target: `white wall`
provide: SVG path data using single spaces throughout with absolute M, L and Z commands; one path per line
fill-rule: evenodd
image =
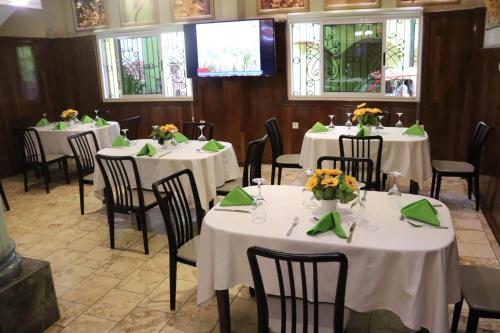
M 497 27 L 497 28 L 489 30 L 488 29 L 485 33 L 484 48 L 500 47 L 500 27 Z

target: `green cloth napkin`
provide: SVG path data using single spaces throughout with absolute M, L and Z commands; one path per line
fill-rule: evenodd
M 405 131 L 404 134 L 411 135 L 421 136 L 425 136 L 425 131 L 421 125 L 415 124 L 414 124 Z
M 356 136 L 361 137 L 365 136 L 364 126 L 363 128 L 362 126 L 356 134 Z
M 311 236 L 331 230 L 339 237 L 344 239 L 348 238 L 340 223 L 340 217 L 339 213 L 334 211 L 326 214 L 321 217 L 314 227 L 307 231 L 307 234 Z
M 36 127 L 41 127 L 49 125 L 51 123 L 45 118 L 40 119 L 36 124 Z
M 128 146 L 127 142 L 124 136 L 122 135 L 118 135 L 120 136 L 116 137 L 112 143 L 112 147 L 123 147 Z
M 58 122 L 57 122 L 54 128 L 54 130 L 63 130 L 67 128 L 67 126 L 64 122 L 60 121 Z
M 146 143 L 137 154 L 137 156 L 141 156 L 148 155 L 149 157 L 153 157 L 157 152 L 156 148 L 151 144 L 150 143 Z
M 206 143 L 201 149 L 207 151 L 214 152 L 218 152 L 219 150 L 224 148 L 224 146 L 215 140 L 213 139 L 212 139 Z
M 325 126 L 320 122 L 316 122 L 311 128 L 309 131 L 309 132 L 314 133 L 328 132 L 328 128 Z
M 415 202 L 409 204 L 402 208 L 400 211 L 403 216 L 409 218 L 422 222 L 437 226 L 439 226 L 440 222 L 437 217 L 437 211 L 427 199 L 422 199 Z
M 81 119 L 81 121 L 83 124 L 93 123 L 95 121 L 92 118 L 87 115 L 83 115 L 85 116 Z
M 105 119 L 101 118 L 100 118 L 96 121 L 95 122 L 95 126 L 97 127 L 101 127 L 109 125 L 109 124 Z
M 188 138 L 181 133 L 179 132 L 178 132 L 174 134 L 174 139 L 177 143 L 181 143 L 188 142 L 189 140 Z
M 231 190 L 224 198 L 220 203 L 221 208 L 222 207 L 233 206 L 242 206 L 253 205 L 254 200 L 252 196 L 248 194 L 248 193 L 239 186 L 237 186 Z

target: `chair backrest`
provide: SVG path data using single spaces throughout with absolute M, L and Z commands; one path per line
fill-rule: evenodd
M 22 139 L 23 147 L 24 161 L 26 165 L 35 165 L 39 163 L 45 163 L 46 159 L 43 146 L 39 135 L 37 130 L 33 128 L 27 128 L 29 129 L 19 130 L 20 141 Z
M 340 156 L 344 157 L 365 158 L 374 160 L 375 170 L 375 188 L 380 191 L 381 188 L 381 163 L 383 142 L 383 138 L 379 135 L 362 137 L 345 135 L 340 135 L 339 140 Z
M 246 152 L 245 163 L 244 162 L 242 185 L 246 187 L 252 184 L 252 179 L 261 177 L 261 168 L 264 150 L 267 139 L 267 135 L 259 139 L 249 142 Z
M 290 332 L 290 330 L 286 330 L 287 314 L 286 304 L 288 299 L 291 304 L 291 331 L 296 333 L 297 319 L 297 299 L 302 299 L 302 331 L 307 332 L 308 327 L 309 305 L 308 284 L 313 283 L 313 293 L 312 297 L 313 303 L 313 322 L 314 332 L 318 332 L 319 321 L 318 264 L 327 265 L 338 263 L 338 272 L 334 306 L 334 315 L 332 319 L 333 324 L 332 331 L 336 333 L 343 332 L 345 291 L 347 279 L 348 261 L 346 256 L 341 253 L 309 254 L 294 254 L 279 252 L 259 247 L 250 247 L 247 252 L 256 294 L 258 317 L 258 332 L 269 332 L 269 309 L 263 280 L 257 257 L 262 257 L 274 262 L 279 289 L 281 308 L 281 332 Z M 285 292 L 284 274 L 288 277 L 288 284 L 289 296 Z M 297 295 L 295 286 L 300 286 L 303 295 Z M 308 282 L 306 276 L 312 269 L 312 279 Z M 283 273 L 282 264 L 286 264 L 286 269 Z M 300 274 L 297 274 L 297 266 L 300 267 Z M 335 278 L 331 276 L 329 280 Z
M 105 189 L 106 205 L 113 205 L 117 212 L 128 214 L 136 211 L 138 209 L 144 209 L 144 196 L 140 177 L 135 159 L 130 156 L 108 156 L 97 154 L 96 159 L 105 182 Z M 138 196 L 134 196 L 134 189 L 136 190 Z
M 123 118 L 120 122 L 120 128 L 123 129 L 128 129 L 127 136 L 128 139 L 133 140 L 137 140 L 137 136 L 139 127 L 140 117 L 142 116 L 138 115 L 136 116 L 124 119 Z
M 198 126 L 204 125 L 203 133 L 207 140 L 211 140 L 213 138 L 214 124 L 210 122 L 184 122 L 183 125 L 183 131 L 182 133 L 187 137 L 192 140 L 196 140 L 200 136 L 201 132 Z
M 153 190 L 160 208 L 166 227 L 170 254 L 176 254 L 179 247 L 180 247 L 201 232 L 201 225 L 204 214 L 200 201 L 199 195 L 194 177 L 191 170 L 186 169 L 158 181 L 153 184 Z M 191 211 L 188 198 L 190 198 L 189 192 L 185 189 L 189 185 L 194 205 L 194 217 Z M 195 222 L 198 226 L 197 230 L 192 227 Z
M 95 133 L 92 131 L 85 132 L 70 136 L 67 139 L 72 151 L 74 157 L 76 162 L 78 174 L 80 179 L 81 179 L 85 176 L 93 173 L 95 168 L 95 162 L 94 155 L 99 151 L 99 147 Z
M 317 164 L 317 169 L 323 169 L 323 161 L 332 162 L 333 169 L 340 169 L 345 174 L 350 175 L 354 177 L 359 181 L 364 183 L 366 189 L 371 188 L 372 184 L 373 166 L 373 161 L 368 158 L 340 157 L 336 156 L 323 156 L 318 159 Z
M 473 165 L 474 165 L 476 172 L 479 172 L 479 167 L 481 156 L 486 139 L 491 129 L 492 128 L 482 121 L 477 124 L 474 132 L 472 140 L 469 147 L 467 157 L 467 161 Z
M 283 147 L 282 137 L 281 136 L 277 119 L 274 117 L 269 119 L 265 122 L 265 126 L 271 143 L 273 162 L 281 155 L 283 155 L 284 148 Z

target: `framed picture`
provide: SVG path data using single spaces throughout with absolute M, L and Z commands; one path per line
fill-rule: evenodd
M 460 2 L 460 0 L 398 0 L 398 6 L 410 6 L 431 5 L 441 5 L 452 4 L 456 4 Z
M 73 9 L 75 21 L 75 26 L 77 31 L 93 30 L 107 27 L 107 17 L 106 13 L 104 0 L 71 0 L 73 5 Z
M 170 0 L 172 4 L 172 17 L 173 21 L 182 21 L 203 20 L 214 19 L 214 0 Z
M 492 29 L 500 26 L 500 1 L 494 0 L 485 0 L 486 8 L 487 6 L 486 21 L 486 29 Z
M 309 9 L 309 0 L 257 0 L 257 8 L 258 14 L 262 14 L 283 13 L 293 12 L 308 11 Z
M 120 16 L 121 22 L 121 26 L 128 26 L 147 25 L 154 24 L 158 23 L 158 0 L 119 0 Z
M 324 2 L 325 10 L 346 9 L 372 8 L 380 7 L 380 0 L 325 0 Z

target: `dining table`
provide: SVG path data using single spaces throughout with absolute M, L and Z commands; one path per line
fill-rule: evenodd
M 255 246 L 291 253 L 344 253 L 348 259 L 348 270 L 345 303 L 346 308 L 359 312 L 383 309 L 391 311 L 400 317 L 404 325 L 415 330 L 424 328 L 437 333 L 449 331 L 448 314 L 448 305 L 460 301 L 460 290 L 458 268 L 459 256 L 450 211 L 443 203 L 435 199 L 412 194 L 390 195 L 386 192 L 367 191 L 363 206 L 339 203 L 337 207 L 343 229 L 349 234 L 350 226 L 357 223 L 349 243 L 331 231 L 311 236 L 306 233 L 315 225 L 320 210 L 305 204 L 307 197 L 301 186 L 265 186 L 260 189 L 266 205 L 267 216 L 264 223 L 254 223 L 251 206 L 225 207 L 215 207 L 205 215 L 201 230 L 197 260 L 198 276 L 198 304 L 202 306 L 215 296 L 217 297 L 221 332 L 231 332 L 228 289 L 241 284 L 254 286 L 247 256 L 248 247 Z M 408 204 L 426 198 L 435 207 L 441 228 L 426 225 L 417 228 L 401 217 L 400 209 Z M 334 272 L 324 272 L 318 271 L 320 301 L 328 302 L 334 299 L 335 287 Z M 272 267 L 262 266 L 264 284 L 269 294 L 280 295 Z M 256 195 L 258 191 L 256 186 L 244 188 L 250 195 Z M 293 222 L 299 221 L 291 234 L 287 235 Z M 297 294 L 301 294 L 299 284 Z
M 397 170 L 401 175 L 399 181 L 411 181 L 413 186 L 417 184 L 419 188 L 423 188 L 424 182 L 432 177 L 432 171 L 429 141 L 428 135 L 418 136 L 404 134 L 406 127 L 385 127 L 381 129 L 373 128 L 371 134 L 372 136 L 379 135 L 383 138 L 381 161 L 381 171 L 386 174 Z M 340 156 L 339 136 L 346 135 L 354 136 L 358 131 L 357 127 L 336 126 L 333 130 L 326 132 L 313 133 L 309 131 L 305 133 L 301 148 L 299 164 L 306 169 L 315 169 L 319 158 L 323 156 Z M 376 154 L 376 150 L 371 150 L 371 157 L 375 162 Z M 419 190 L 412 190 L 413 193 Z
M 193 140 L 175 145 L 169 144 L 166 149 L 151 139 L 141 139 L 132 141 L 130 146 L 122 147 L 113 147 L 101 149 L 97 154 L 108 156 L 133 156 L 136 162 L 143 188 L 152 190 L 152 183 L 185 169 L 190 169 L 193 173 L 203 209 L 208 212 L 210 202 L 216 197 L 216 189 L 228 181 L 240 177 L 240 171 L 234 149 L 231 143 L 219 141 L 225 147 L 216 152 L 206 151 L 201 148 L 208 142 Z M 94 173 L 94 183 L 93 188 L 94 192 L 99 197 L 106 186 L 101 172 L 98 167 Z M 138 152 L 148 143 L 154 146 L 157 151 L 151 158 L 149 155 L 137 156 Z M 127 170 L 129 178 L 132 182 L 131 186 L 136 186 L 132 170 Z

